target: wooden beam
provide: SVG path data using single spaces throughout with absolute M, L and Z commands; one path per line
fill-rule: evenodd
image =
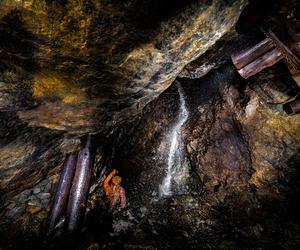
M 268 38 L 267 38 L 262 41 L 254 46 L 243 50 L 239 52 L 234 53 L 231 57 L 233 63 L 237 69 L 241 69 L 242 68 L 256 59 L 261 56 L 275 47 L 274 43 Z
M 258 58 L 249 64 L 242 68 L 238 70 L 238 73 L 245 79 L 246 79 L 252 76 L 266 68 L 271 66 L 275 64 L 284 57 L 282 56 L 281 52 L 277 49 L 275 48 L 270 51 L 266 53 L 262 56 Z

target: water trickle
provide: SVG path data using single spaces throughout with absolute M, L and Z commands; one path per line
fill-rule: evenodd
M 181 134 L 181 128 L 186 121 L 188 117 L 188 111 L 186 105 L 184 94 L 181 84 L 176 80 L 176 84 L 180 99 L 180 110 L 177 121 L 173 127 L 170 132 L 170 139 L 169 146 L 170 144 L 168 155 L 166 176 L 164 178 L 161 185 L 159 187 L 159 191 L 160 197 L 165 197 L 172 196 L 173 192 L 172 188 L 174 185 L 178 187 L 182 184 L 183 176 L 185 175 L 184 162 L 184 156 L 182 148 L 183 148 Z

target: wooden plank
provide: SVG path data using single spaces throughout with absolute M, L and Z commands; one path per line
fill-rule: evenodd
M 275 48 L 270 51 L 266 53 L 262 56 L 258 58 L 249 64 L 237 71 L 244 79 L 246 79 L 256 74 L 264 69 L 273 65 L 283 58 L 283 57 L 280 51 Z
M 242 68 L 256 59 L 272 49 L 273 47 L 274 49 L 274 43 L 268 38 L 267 38 L 262 41 L 254 46 L 246 49 L 239 52 L 234 53 L 231 57 L 233 63 L 237 69 L 241 69 Z

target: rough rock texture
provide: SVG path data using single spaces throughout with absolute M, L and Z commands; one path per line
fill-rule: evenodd
M 64 138 L 61 133 L 43 128 L 30 128 L 15 115 L 8 112 L 0 112 L 1 125 L 0 129 L 0 191 L 1 199 L 4 200 L 8 197 L 18 193 L 23 190 L 32 187 L 42 179 L 48 175 L 49 171 L 53 173 L 61 168 L 64 153 L 77 149 L 79 142 L 78 140 L 70 138 Z
M 46 129 L 41 128 L 33 130 L 29 128 L 15 116 L 10 115 L 6 113 L 1 113 L 1 127 L 0 134 L 2 139 L 0 145 L 0 188 L 1 198 L 5 201 L 5 196 L 15 194 L 27 188 L 31 187 L 47 175 L 50 168 L 54 169 L 62 160 L 62 154 L 59 145 L 62 141 L 62 137 L 56 132 L 51 132 Z
M 5 93 L 13 92 L 13 88 L 20 84 L 30 95 L 24 96 L 5 97 L 4 108 L 12 106 L 12 102 L 33 103 L 33 107 L 21 105 L 21 109 L 18 113 L 19 117 L 30 124 L 80 134 L 104 130 L 118 122 L 137 114 L 143 107 L 166 89 L 185 65 L 201 55 L 226 33 L 232 30 L 243 8 L 247 4 L 246 0 L 227 1 L 223 0 L 203 1 L 149 1 L 145 0 L 125 1 L 38 1 L 33 0 L 19 1 L 5 1 L 0 2 L 0 29 L 1 77 L 13 86 L 4 87 Z M 14 81 L 10 82 L 5 76 L 14 73 Z
M 179 78 L 183 78 L 196 79 L 202 77 L 212 70 L 217 68 L 231 60 L 231 56 L 234 52 L 243 50 L 244 49 L 259 42 L 264 37 L 261 33 L 256 31 L 252 31 L 242 35 L 235 33 L 229 33 L 221 38 L 211 49 L 201 56 L 194 61 L 186 65 L 183 69 L 178 75 Z
M 265 71 L 248 81 L 241 80 L 232 66 L 225 65 L 197 81 L 181 80 L 189 106 L 190 116 L 182 131 L 186 147 L 185 152 L 188 163 L 189 173 L 186 192 L 168 199 L 158 198 L 158 190 L 166 170 L 168 146 L 167 136 L 178 114 L 178 95 L 175 84 L 156 101 L 147 106 L 139 119 L 112 135 L 109 145 L 113 145 L 111 166 L 118 168 L 124 177 L 124 183 L 129 203 L 128 212 L 111 215 L 112 225 L 119 225 L 120 220 L 129 227 L 121 233 L 121 228 L 111 228 L 110 236 L 104 236 L 108 232 L 94 233 L 90 231 L 86 241 L 107 244 L 112 248 L 121 247 L 143 247 L 180 249 L 197 246 L 217 248 L 239 248 L 243 247 L 266 248 L 273 247 L 290 249 L 298 246 L 300 228 L 297 216 L 299 196 L 298 166 L 300 162 L 299 153 L 299 130 L 300 120 L 299 116 L 287 116 L 282 109 L 282 103 L 296 94 L 297 89 L 283 63 Z M 109 218 L 101 210 L 91 214 L 91 224 L 96 226 L 95 220 L 104 223 L 102 218 Z M 110 237 L 109 243 L 104 237 Z
M 159 198 L 158 193 L 159 186 L 165 174 L 168 148 L 168 134 L 177 116 L 179 108 L 177 86 L 173 85 L 155 101 L 150 103 L 136 119 L 115 130 L 106 141 L 106 156 L 109 160 L 104 165 L 119 169 L 127 195 L 128 207 L 125 211 L 109 212 L 103 200 L 103 192 L 101 188 L 93 188 L 93 193 L 90 197 L 85 232 L 80 239 L 69 241 L 67 246 L 82 249 L 96 246 L 100 248 L 150 249 L 163 248 L 175 249 L 190 248 L 197 246 L 212 248 L 241 248 L 246 246 L 254 248 L 295 248 L 299 243 L 300 226 L 297 216 L 299 196 L 299 130 L 300 116 L 287 116 L 282 110 L 282 103 L 297 93 L 297 89 L 283 63 L 261 73 L 256 77 L 246 81 L 240 79 L 233 67 L 227 64 L 198 80 L 181 80 L 187 102 L 190 115 L 182 131 L 188 173 L 185 192 L 167 199 Z M 6 217 L 16 214 L 23 214 L 20 218 L 41 214 L 44 210 L 35 203 L 27 203 L 27 207 L 17 206 L 11 213 L 6 210 Z M 61 241 L 47 242 L 46 247 L 56 250 Z M 40 190 L 37 186 L 32 192 L 33 196 Z
M 178 76 L 182 78 L 188 78 L 192 79 L 199 78 L 207 74 L 210 70 L 215 69 L 222 65 L 228 61 L 231 61 L 231 55 L 236 52 L 255 45 L 265 38 L 265 35 L 261 32 L 260 28 L 264 27 L 265 30 L 271 28 L 274 33 L 286 44 L 289 44 L 288 37 L 297 37 L 297 35 L 300 31 L 299 24 L 299 19 L 300 7 L 297 0 L 291 0 L 287 1 L 283 0 L 278 0 L 274 1 L 270 0 L 261 1 L 257 0 L 252 0 L 250 4 L 244 9 L 236 25 L 236 29 L 234 34 L 228 34 L 224 36 L 206 53 L 202 55 L 194 61 L 185 66 Z M 294 54 L 300 56 L 299 51 L 299 46 L 291 44 L 290 47 Z
M 58 174 L 51 174 L 51 176 L 43 177 L 43 181 L 40 182 L 32 188 L 23 191 L 9 199 L 3 204 L 5 208 L 1 212 L 0 216 L 5 219 L 1 220 L 0 229 L 0 233 L 1 237 L 0 244 L 5 244 L 6 249 L 13 248 L 17 245 L 15 241 L 10 242 L 10 239 L 13 238 L 17 241 L 16 235 L 20 235 L 20 233 L 27 234 L 27 238 L 30 235 L 36 235 L 40 234 L 42 230 L 42 226 L 49 212 L 52 194 L 54 190 L 54 187 L 58 180 Z M 29 244 L 27 247 L 30 248 Z
M 299 92 L 282 62 L 246 81 L 242 81 L 228 61 L 232 50 L 245 45 L 243 39 L 258 33 L 249 33 L 239 37 L 232 29 L 244 5 L 244 1 L 211 0 L 205 1 L 174 1 L 170 4 L 163 1 L 79 1 L 63 0 L 55 1 L 0 1 L 0 196 L 0 248 L 8 248 L 89 249 L 185 249 L 193 248 L 228 249 L 252 248 L 257 249 L 297 249 L 300 244 L 299 208 L 300 116 L 286 116 L 281 105 Z M 65 237 L 46 240 L 42 237 L 45 221 L 65 153 L 78 149 L 78 135 L 102 131 L 94 174 L 98 177 L 91 187 L 83 234 L 69 241 Z M 189 109 L 189 118 L 181 129 L 185 172 L 183 185 L 169 198 L 159 198 L 158 191 L 166 172 L 170 133 L 179 112 L 179 98 L 175 83 L 168 88 L 180 70 L 183 77 L 205 76 L 198 79 L 180 79 Z M 101 185 L 105 175 L 113 168 L 119 169 L 127 196 L 127 209 L 120 211 L 108 210 Z M 200 71 L 190 74 L 180 69 L 197 56 L 199 60 L 184 68 L 190 72 L 200 65 Z M 294 14 L 298 12 L 294 9 L 282 12 L 285 18 L 294 19 Z M 214 44 L 212 50 L 202 56 L 199 56 Z M 215 43 L 227 31 L 227 35 Z
M 5 206 L 7 200 L 22 191 L 33 187 L 50 173 L 55 173 L 60 170 L 65 153 L 76 149 L 79 143 L 77 139 L 62 134 L 59 130 L 78 136 L 87 133 L 115 129 L 117 122 L 131 118 L 141 111 L 143 107 L 166 89 L 185 65 L 203 53 L 225 34 L 232 30 L 243 8 L 248 2 L 244 0 L 229 1 L 219 0 L 199 2 L 195 1 L 174 1 L 170 2 L 141 0 L 129 1 L 45 1 L 28 0 L 24 1 L 11 0 L 0 1 L 0 183 L 1 207 Z
M 252 83 L 255 80 L 249 80 L 249 84 L 255 91 L 247 90 L 250 96 L 250 100 L 245 109 L 245 115 L 242 120 L 242 124 L 247 130 L 249 137 L 249 144 L 252 157 L 252 161 L 255 171 L 251 178 L 250 182 L 256 186 L 259 195 L 268 199 L 275 199 L 289 191 L 286 183 L 294 182 L 298 183 L 297 176 L 297 166 L 299 166 L 300 154 L 300 142 L 299 115 L 287 116 L 282 110 L 282 104 L 291 98 L 291 96 L 295 96 L 299 90 L 295 87 L 295 83 L 284 74 L 280 76 L 277 72 L 275 67 L 269 70 L 269 74 L 260 74 L 258 78 L 260 85 Z M 287 86 L 294 86 L 293 90 Z

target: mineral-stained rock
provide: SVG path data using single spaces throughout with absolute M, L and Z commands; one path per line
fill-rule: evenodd
M 59 172 L 64 155 L 75 150 L 78 146 L 78 135 L 116 129 L 118 122 L 130 120 L 142 110 L 145 105 L 154 99 L 167 89 L 184 66 L 202 54 L 224 35 L 232 30 L 243 8 L 247 5 L 247 0 L 177 1 L 158 1 L 142 0 L 112 1 L 108 0 L 68 1 L 5 0 L 0 2 L 0 192 L 0 198 L 4 201 L 29 188 L 44 189 L 37 183 Z M 154 134 L 161 130 L 159 122 L 155 128 L 150 130 Z M 44 192 L 53 192 L 55 184 L 48 186 Z M 34 199 L 32 195 L 21 200 L 25 202 Z M 76 136 L 68 137 L 57 129 Z M 41 201 L 45 207 L 48 202 L 48 198 Z M 164 149 L 165 145 L 161 143 L 160 150 Z M 5 203 L 1 202 L 0 207 Z
M 288 249 L 299 241 L 298 205 L 299 195 L 299 116 L 286 116 L 281 105 L 296 94 L 287 69 L 281 64 L 269 69 L 246 81 L 240 79 L 233 67 L 224 63 L 230 55 L 230 49 L 224 47 L 224 57 L 216 57 L 219 47 L 215 47 L 207 57 L 200 57 L 198 62 L 219 67 L 198 80 L 180 79 L 189 111 L 189 118 L 181 129 L 182 146 L 188 181 L 184 192 L 168 198 L 160 198 L 158 190 L 166 171 L 169 148 L 169 134 L 179 112 L 178 92 L 175 85 L 164 91 L 187 63 L 204 53 L 224 34 L 231 30 L 245 3 L 241 0 L 174 1 L 159 11 L 161 1 L 139 0 L 113 1 L 108 0 L 68 1 L 3 0 L 0 5 L 0 196 L 6 203 L 0 203 L 1 214 L 0 233 L 15 230 L 38 235 L 49 210 L 50 200 L 59 178 L 59 172 L 64 155 L 78 148 L 78 135 L 103 131 L 103 150 L 106 156 L 98 155 L 97 159 L 107 158 L 102 174 L 111 167 L 118 168 L 126 191 L 128 210 L 109 214 L 101 198 L 102 190 L 95 185 L 87 211 L 86 235 L 88 239 L 100 239 L 96 247 L 116 248 L 121 242 L 130 249 L 153 247 L 158 249 L 187 248 L 241 248 L 250 244 L 249 248 L 264 249 L 274 244 L 274 235 L 279 246 Z M 111 226 L 114 231 L 110 235 L 117 238 L 112 241 L 108 233 Z M 157 99 L 146 105 L 158 95 Z
M 6 91 L 0 97 L 5 100 L 2 109 L 19 110 L 19 117 L 30 124 L 80 134 L 104 130 L 111 126 L 140 112 L 143 107 L 166 89 L 185 65 L 202 54 L 227 32 L 231 31 L 247 1 L 243 0 L 183 1 L 155 1 L 145 0 L 117 1 L 91 0 L 82 2 L 74 1 L 29 1 L 6 0 L 0 2 L 0 33 L 1 37 L 0 50 L 2 67 L 0 75 L 7 83 L 0 91 Z M 12 98 L 9 93 L 19 91 L 21 87 L 25 96 L 15 94 Z M 15 102 L 25 104 L 12 107 Z
M 40 200 L 36 197 L 34 195 L 31 200 L 30 198 L 30 200 L 27 204 L 29 205 L 27 206 L 36 206 L 34 207 L 38 206 L 41 206 Z
M 45 220 L 45 217 L 46 219 L 48 214 L 47 211 L 43 210 L 42 210 L 36 214 L 36 216 L 37 220 L 41 221 Z
M 198 58 L 185 66 L 181 72 L 179 73 L 178 77 L 183 78 L 196 79 L 202 77 L 212 70 L 215 69 L 228 62 L 231 61 L 231 56 L 234 52 L 239 51 L 248 47 L 256 43 L 257 39 L 262 35 L 257 32 L 252 32 L 247 34 L 241 35 L 236 34 L 238 33 L 229 33 L 223 37 L 210 49 Z
M 113 145 L 112 166 L 118 166 L 124 177 L 128 200 L 138 220 L 142 220 L 142 229 L 146 228 L 154 235 L 158 234 L 160 238 L 172 236 L 171 242 L 177 246 L 174 235 L 170 232 L 174 226 L 184 239 L 186 234 L 200 237 L 204 234 L 214 239 L 218 235 L 232 231 L 237 235 L 237 239 L 244 238 L 248 242 L 255 238 L 254 246 L 263 240 L 272 245 L 273 238 L 265 232 L 273 231 L 280 232 L 282 227 L 299 232 L 299 226 L 290 214 L 297 218 L 299 195 L 299 175 L 298 167 L 300 162 L 299 153 L 299 116 L 287 116 L 282 109 L 282 103 L 297 94 L 297 89 L 284 65 L 280 64 L 261 73 L 253 79 L 242 81 L 232 66 L 224 65 L 199 80 L 181 79 L 190 115 L 181 133 L 187 149 L 185 153 L 190 165 L 189 170 L 188 193 L 179 196 L 176 191 L 171 199 L 158 198 L 157 192 L 167 167 L 168 149 L 167 136 L 175 121 L 178 111 L 178 94 L 174 86 L 145 108 L 141 116 L 137 117 L 135 122 L 116 130 L 111 136 L 109 145 Z M 277 241 L 282 243 L 290 239 L 294 244 L 299 236 L 281 234 Z M 225 241 L 223 239 L 214 244 L 234 247 L 239 244 L 239 240 Z M 144 215 L 140 210 L 142 205 L 148 212 Z M 132 231 L 140 229 L 133 227 Z
M 33 192 L 32 187 L 35 187 L 35 192 L 39 192 L 44 188 L 46 192 L 50 192 L 51 186 L 51 179 L 46 178 L 47 175 L 52 178 L 60 169 L 63 159 L 64 154 L 70 150 L 76 150 L 79 144 L 77 139 L 63 137 L 61 133 L 43 128 L 33 128 L 29 127 L 23 122 L 13 112 L 0 112 L 0 198 L 4 200 L 27 189 L 29 190 L 23 192 Z M 44 181 L 40 182 L 44 177 Z M 22 195 L 30 195 L 28 193 Z
M 260 85 L 253 84 L 253 80 L 249 80 L 249 84 L 255 88 L 257 92 L 251 92 L 250 101 L 246 107 L 245 111 L 245 115 L 242 120 L 242 124 L 247 130 L 249 136 L 249 140 L 252 162 L 252 166 L 255 171 L 252 176 L 250 182 L 256 186 L 259 195 L 268 199 L 279 199 L 290 192 L 285 185 L 286 182 L 291 183 L 297 182 L 294 175 L 296 171 L 295 167 L 299 165 L 300 157 L 300 119 L 299 115 L 289 116 L 282 110 L 282 103 L 289 99 L 299 91 L 294 84 L 286 77 L 283 83 L 278 74 L 278 66 L 269 70 L 267 75 L 265 71 L 257 76 L 256 80 Z
M 29 128 L 14 115 L 0 112 L 1 121 L 0 126 L 0 188 L 1 198 L 5 198 L 6 194 L 10 197 L 24 190 L 32 187 L 40 181 L 42 177 L 47 175 L 49 168 L 57 169 L 62 161 L 63 156 L 59 146 L 62 141 L 59 133 L 42 128 L 35 129 Z
M 31 214 L 35 214 L 41 211 L 42 209 L 42 207 L 41 206 L 33 205 L 28 205 L 26 209 L 26 213 L 27 212 Z
M 65 1 L 5 0 L 0 2 L 0 174 L 0 198 L 5 200 L 23 190 L 34 186 L 49 173 L 49 168 L 53 172 L 59 170 L 64 154 L 75 150 L 79 143 L 73 138 L 67 138 L 55 130 L 59 130 L 78 135 L 103 131 L 116 126 L 117 122 L 131 118 L 142 110 L 145 105 L 164 91 L 171 83 L 179 72 L 187 63 L 201 55 L 225 34 L 234 29 L 234 25 L 247 1 L 243 0 L 226 1 L 222 0 L 204 1 L 174 1 L 166 3 L 159 1 L 140 0 L 124 1 Z M 32 129 L 29 125 L 37 126 Z
M 29 92 L 25 89 L 20 88 L 18 89 L 17 87 L 1 81 L 1 77 L 0 80 L 0 110 L 1 112 L 6 111 L 11 111 L 9 112 L 22 110 L 32 106 L 32 103 L 30 103 L 31 97 L 31 93 Z

